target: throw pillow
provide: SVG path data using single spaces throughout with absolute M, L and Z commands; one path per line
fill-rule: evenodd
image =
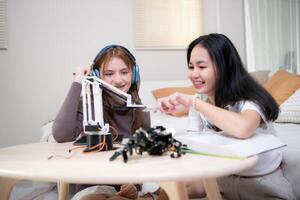
M 296 123 L 300 123 L 300 89 L 298 89 L 295 93 L 286 100 L 280 107 L 280 112 L 278 117 L 276 121 L 274 122 L 283 122 Z
M 266 89 L 273 97 L 279 105 L 280 105 L 292 95 L 296 90 L 300 88 L 300 77 L 296 75 L 283 70 L 278 70 L 264 86 Z
M 188 87 L 170 87 L 157 89 L 152 91 L 152 93 L 156 99 L 156 100 L 160 98 L 168 96 L 176 92 L 182 93 L 190 95 L 192 95 L 196 94 L 196 89 L 192 86 Z M 188 114 L 188 109 L 178 112 L 175 112 L 171 113 L 172 115 L 176 117 L 180 117 Z

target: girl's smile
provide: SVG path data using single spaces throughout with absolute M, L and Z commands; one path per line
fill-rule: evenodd
M 193 81 L 193 84 L 197 91 L 199 88 L 199 90 L 203 87 L 205 86 L 205 82 L 203 81 Z

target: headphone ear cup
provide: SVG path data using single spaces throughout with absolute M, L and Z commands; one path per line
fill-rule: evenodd
M 137 64 L 136 63 L 133 67 L 132 82 L 132 84 L 137 84 L 137 83 L 139 80 L 139 69 Z
M 91 74 L 92 76 L 96 76 L 96 77 L 100 78 L 100 73 L 98 69 L 97 68 L 93 68 Z

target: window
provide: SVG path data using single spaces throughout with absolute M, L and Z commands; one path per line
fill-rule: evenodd
M 246 38 L 247 60 L 247 66 L 249 71 L 260 70 L 270 70 L 275 71 L 279 69 L 284 69 L 296 73 L 300 73 L 300 0 L 245 0 Z
M 6 0 L 0 0 L 0 49 L 7 49 L 7 26 L 6 22 L 7 24 L 6 15 Z
M 202 32 L 202 1 L 200 0 L 134 0 L 133 9 L 134 31 L 134 40 L 135 48 L 140 49 L 185 49 L 190 41 L 200 36 Z

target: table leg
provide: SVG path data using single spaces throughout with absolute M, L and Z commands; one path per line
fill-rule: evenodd
M 210 179 L 205 179 L 204 178 L 203 183 L 207 196 L 208 199 L 217 200 L 222 200 L 222 199 L 217 182 L 216 178 L 208 178 Z
M 0 177 L 0 199 L 7 200 L 9 199 L 10 193 L 13 187 L 19 180 L 17 179 L 8 178 L 4 178 Z
M 61 200 L 66 200 L 68 199 L 69 187 L 69 183 L 64 182 L 60 181 L 58 183 L 58 199 Z
M 170 200 L 188 200 L 188 196 L 186 188 L 185 183 L 181 182 L 161 182 L 158 184 L 162 187 L 161 188 L 165 190 Z

